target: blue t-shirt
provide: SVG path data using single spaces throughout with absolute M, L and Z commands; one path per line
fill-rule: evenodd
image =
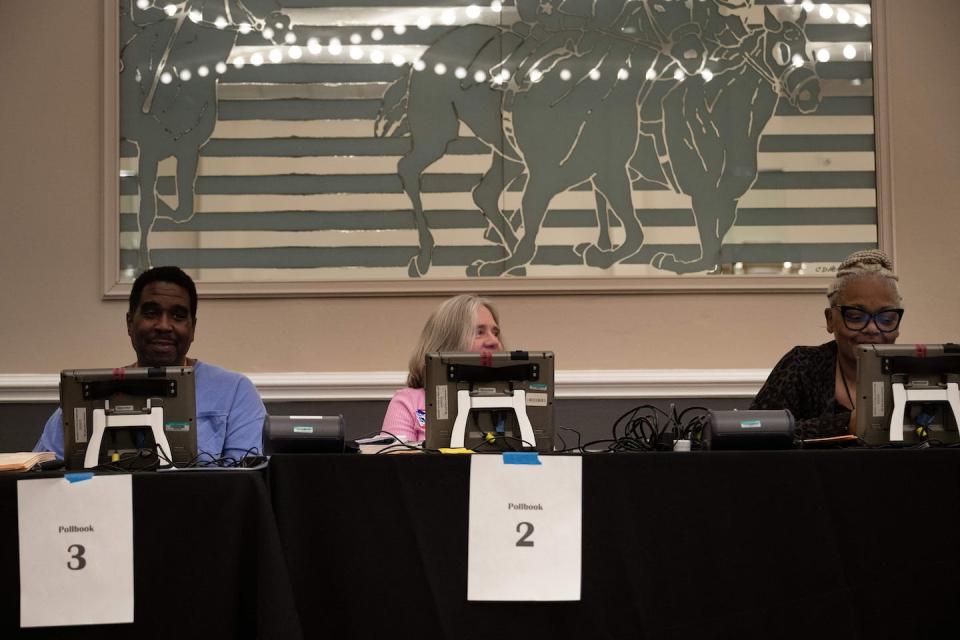
M 266 410 L 254 385 L 249 379 L 241 374 L 198 361 L 194 364 L 196 397 L 198 453 L 211 455 L 213 459 L 224 457 L 240 458 L 247 454 L 262 454 L 262 431 Z M 58 408 L 47 421 L 40 439 L 33 451 L 53 451 L 60 460 L 64 458 L 62 410 Z M 210 461 L 209 456 L 202 456 L 201 461 Z

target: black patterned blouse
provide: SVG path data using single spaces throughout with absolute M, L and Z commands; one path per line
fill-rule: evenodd
M 837 346 L 835 340 L 816 347 L 803 346 L 794 347 L 777 363 L 751 405 L 751 409 L 769 410 L 776 409 L 789 409 L 795 418 L 797 435 L 804 439 L 842 435 L 847 434 L 851 412 L 836 401 L 835 397 Z

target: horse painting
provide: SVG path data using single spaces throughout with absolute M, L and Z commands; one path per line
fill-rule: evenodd
M 602 49 L 564 62 L 572 78 L 566 81 L 559 73 L 549 73 L 526 91 L 510 94 L 511 104 L 504 104 L 504 93 L 478 82 L 465 89 L 455 76 L 413 71 L 388 91 L 378 124 L 380 135 L 410 131 L 411 149 L 398 163 L 398 175 L 413 205 L 420 241 L 420 252 L 411 262 L 410 275 L 424 274 L 429 267 L 433 241 L 424 216 L 420 193 L 421 172 L 445 153 L 446 146 L 457 137 L 461 120 L 495 152 L 495 159 L 474 190 L 473 198 L 493 226 L 487 237 L 500 239 L 508 252 L 504 259 L 470 266 L 471 275 L 497 275 L 525 267 L 535 255 L 537 234 L 552 197 L 583 182 L 590 182 L 629 231 L 630 242 L 614 250 L 614 259 L 626 257 L 640 248 L 642 234 L 631 199 L 628 166 L 637 142 L 637 102 L 654 83 L 645 75 L 653 68 L 657 76 L 670 60 L 646 44 L 623 38 L 602 40 Z M 470 65 L 475 57 L 484 54 L 502 33 L 498 28 L 484 25 L 469 25 L 450 32 L 428 48 L 422 59 L 429 70 L 436 63 Z M 523 235 L 517 239 L 511 221 L 501 213 L 499 202 L 502 191 L 523 172 L 525 179 L 521 209 Z M 614 120 L 622 126 L 616 130 L 609 125 Z M 604 78 L 599 82 L 592 80 L 599 74 Z M 544 109 L 550 109 L 550 117 L 544 117 Z M 398 111 L 396 104 L 406 104 Z
M 136 144 L 138 149 L 139 223 L 139 271 L 150 268 L 148 236 L 157 217 L 165 217 L 177 222 L 189 221 L 194 215 L 194 190 L 200 150 L 210 138 L 217 121 L 217 83 L 240 32 L 272 30 L 277 40 L 289 26 L 289 19 L 279 13 L 279 6 L 272 0 L 188 0 L 169 14 L 159 5 L 128 0 L 121 4 L 120 17 L 121 48 L 120 95 L 120 138 Z M 176 183 L 177 206 L 173 209 L 159 195 L 157 188 L 158 164 L 168 156 L 176 159 Z
M 728 49 L 722 70 L 709 79 L 700 74 L 689 76 L 671 43 L 628 30 L 589 39 L 594 45 L 589 51 L 557 52 L 536 63 L 537 78 L 518 91 L 502 91 L 484 82 L 464 82 L 454 77 L 430 72 L 437 65 L 492 68 L 522 40 L 495 27 L 467 24 L 438 39 L 422 56 L 424 71 L 411 70 L 387 90 L 376 126 L 377 136 L 410 134 L 410 151 L 398 162 L 398 175 L 413 207 L 420 245 L 407 270 L 412 277 L 428 271 L 434 242 L 423 211 L 420 182 L 423 171 L 446 152 L 447 145 L 457 137 L 461 121 L 494 151 L 493 163 L 473 190 L 473 199 L 490 223 L 486 237 L 503 245 L 504 257 L 468 266 L 469 276 L 520 275 L 536 255 L 538 234 L 553 196 L 580 185 L 589 185 L 595 196 L 599 226 L 598 241 L 576 247 L 587 265 L 605 269 L 638 253 L 643 244 L 643 230 L 631 198 L 634 181 L 643 179 L 691 196 L 700 242 L 700 256 L 689 261 L 664 252 L 653 257 L 654 267 L 679 273 L 710 270 L 717 264 L 724 237 L 735 221 L 738 199 L 756 182 L 759 137 L 783 96 L 803 114 L 816 110 L 820 100 L 819 80 L 808 55 L 803 19 L 781 23 L 765 8 L 763 25 L 754 26 L 732 54 Z M 524 183 L 519 214 L 512 218 L 500 210 L 501 194 L 513 184 Z M 608 212 L 623 225 L 623 242 L 614 248 L 609 238 Z M 493 49 L 500 58 L 479 61 Z
M 713 270 L 719 263 L 723 240 L 735 222 L 739 200 L 757 181 L 760 137 L 782 97 L 801 113 L 811 113 L 818 108 L 821 97 L 820 82 L 806 55 L 807 41 L 803 30 L 806 13 L 796 22 L 780 22 L 765 8 L 765 23 L 744 42 L 743 63 L 718 75 L 708 83 L 700 75 L 678 85 L 665 97 L 663 136 L 669 156 L 669 167 L 680 192 L 690 196 L 700 240 L 700 256 L 685 260 L 671 253 L 657 253 L 651 263 L 656 267 L 678 273 L 687 273 Z M 647 139 L 637 153 L 654 153 L 655 148 Z

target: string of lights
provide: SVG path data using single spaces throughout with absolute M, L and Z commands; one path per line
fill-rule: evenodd
M 377 64 L 390 64 L 400 67 L 410 63 L 417 72 L 428 71 L 427 66 L 420 57 L 423 47 L 409 46 L 398 47 L 400 51 L 392 52 L 379 44 L 386 37 L 383 27 L 375 26 L 365 34 L 358 30 L 350 35 L 347 44 L 336 36 L 323 43 L 319 38 L 311 37 L 301 44 L 292 27 L 280 22 L 269 24 L 248 12 L 240 19 L 219 15 L 212 18 L 185 1 L 177 3 L 136 0 L 135 6 L 142 11 L 159 10 L 171 18 L 186 19 L 202 27 L 221 30 L 232 30 L 242 35 L 258 32 L 267 43 L 261 47 L 248 46 L 213 66 L 201 65 L 194 69 L 186 68 L 162 72 L 160 82 L 170 84 L 175 76 L 185 83 L 196 77 L 223 76 L 231 67 L 242 70 L 248 64 L 255 67 L 328 55 L 336 58 L 344 55 L 354 62 L 367 61 Z M 495 1 L 486 6 L 474 4 L 460 8 L 430 8 L 397 12 L 390 30 L 401 36 L 411 28 L 426 30 L 434 26 L 452 26 L 502 14 L 505 7 L 501 2 Z M 805 0 L 798 7 L 809 14 L 817 13 L 822 20 L 844 25 L 851 24 L 863 28 L 870 24 L 868 4 L 856 11 L 824 2 L 819 4 Z M 812 53 L 818 62 L 825 63 L 836 57 L 853 60 L 870 49 L 870 43 L 821 43 Z M 501 85 L 510 81 L 510 72 L 504 68 L 492 75 L 480 69 L 474 73 L 474 81 Z M 439 75 L 452 74 L 460 80 L 468 75 L 467 67 L 438 63 L 428 70 Z M 525 74 L 531 82 L 540 82 L 544 72 L 534 67 Z M 695 73 L 709 83 L 715 75 L 708 67 Z M 676 81 L 684 81 L 688 75 L 677 67 L 671 74 Z M 560 69 L 558 76 L 566 82 L 574 78 L 569 69 Z M 586 77 L 597 82 L 602 77 L 600 69 L 592 69 Z M 616 71 L 619 80 L 627 80 L 631 71 L 622 67 Z M 645 79 L 655 80 L 660 73 L 652 68 L 645 71 Z M 794 55 L 793 64 L 799 68 L 806 63 L 802 56 Z M 784 5 L 793 6 L 797 0 L 783 0 Z

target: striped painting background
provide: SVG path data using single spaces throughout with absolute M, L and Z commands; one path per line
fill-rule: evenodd
M 397 55 L 410 62 L 442 35 L 462 23 L 509 24 L 518 18 L 510 2 L 499 11 L 481 5 L 478 18 L 467 17 L 468 0 L 405 2 L 357 0 L 333 7 L 320 0 L 280 0 L 297 36 L 298 59 L 291 46 L 275 47 L 255 32 L 239 36 L 219 85 L 219 120 L 211 140 L 203 147 L 196 186 L 196 216 L 182 224 L 158 218 L 150 237 L 152 264 L 176 264 L 196 271 L 200 281 L 319 280 L 408 280 L 407 263 L 417 250 L 417 237 L 409 202 L 396 175 L 396 161 L 408 150 L 407 138 L 375 138 L 373 125 L 385 87 L 409 68 L 392 63 Z M 814 50 L 827 50 L 830 60 L 817 66 L 825 97 L 817 113 L 801 116 L 783 100 L 761 139 L 758 182 L 741 200 L 737 222 L 725 240 L 724 263 L 769 264 L 793 263 L 793 270 L 814 273 L 830 267 L 851 252 L 877 244 L 870 5 L 830 3 L 831 17 L 822 16 L 818 2 L 808 16 L 806 32 Z M 699 244 L 688 197 L 665 190 L 636 190 L 633 197 L 644 225 L 646 245 L 638 255 L 606 271 L 584 266 L 571 247 L 597 238 L 593 193 L 583 186 L 555 197 L 539 238 L 539 251 L 526 277 L 673 276 L 646 265 L 654 252 L 664 250 L 693 257 Z M 501 250 L 482 238 L 486 223 L 469 192 L 492 161 L 490 152 L 465 127 L 447 155 L 428 169 L 424 179 L 424 203 L 437 245 L 428 279 L 462 278 L 472 260 L 499 258 Z M 137 148 L 133 143 L 120 142 L 121 272 L 133 278 L 138 240 Z M 752 22 L 761 23 L 764 6 L 783 19 L 797 17 L 801 0 L 757 0 Z M 161 163 L 158 190 L 174 204 L 173 159 Z M 520 191 L 506 193 L 503 209 L 517 208 Z M 283 56 L 279 63 L 269 62 L 269 51 L 279 48 Z M 268 61 L 256 67 L 248 61 L 259 52 Z M 845 25 L 837 19 L 841 8 L 852 18 Z M 858 14 L 868 21 L 864 27 L 852 23 Z M 843 54 L 849 44 L 856 50 L 851 60 Z M 394 33 L 395 24 L 407 25 L 403 34 Z M 334 38 L 343 44 L 339 51 L 329 45 Z M 322 47 L 306 48 L 313 37 Z M 417 26 L 418 20 L 431 22 L 425 30 Z

